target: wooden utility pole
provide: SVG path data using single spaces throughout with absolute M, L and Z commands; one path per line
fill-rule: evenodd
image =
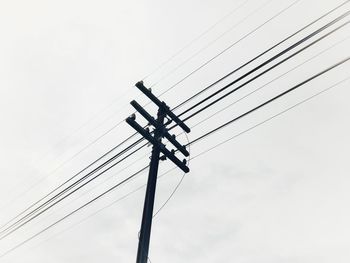
M 190 128 L 185 125 L 170 109 L 165 103 L 161 101 L 149 90 L 143 85 L 143 82 L 137 82 L 136 87 L 143 93 L 154 103 L 158 106 L 157 120 L 153 117 L 141 106 L 136 101 L 132 101 L 131 104 L 148 122 L 148 123 L 154 127 L 154 131 L 153 134 L 138 124 L 134 115 L 126 119 L 126 122 L 131 126 L 147 140 L 153 145 L 145 198 L 143 212 L 136 263 L 147 263 L 149 248 L 155 195 L 160 155 L 162 153 L 164 157 L 169 159 L 174 163 L 182 170 L 186 173 L 188 173 L 189 169 L 186 165 L 186 160 L 180 161 L 175 155 L 175 150 L 169 151 L 162 142 L 162 138 L 166 138 L 179 151 L 185 156 L 190 156 L 185 146 L 181 145 L 175 138 L 175 136 L 169 134 L 164 124 L 164 121 L 166 117 L 173 121 L 186 132 L 190 133 Z

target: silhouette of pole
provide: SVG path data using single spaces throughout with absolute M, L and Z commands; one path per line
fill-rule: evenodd
M 139 239 L 137 257 L 137 263 L 147 263 L 149 247 L 151 231 L 152 223 L 153 211 L 158 171 L 160 154 L 161 153 L 159 145 L 153 145 L 153 147 L 148 177 L 146 193 L 144 204 L 140 235 Z M 162 110 L 159 108 L 157 122 L 161 127 L 163 125 L 165 116 Z M 154 133 L 154 137 L 157 141 L 161 143 L 162 138 L 162 134 L 160 130 L 156 129 Z
M 148 123 L 154 127 L 154 132 L 151 132 L 140 125 L 136 121 L 136 115 L 134 114 L 126 119 L 126 122 L 132 127 L 153 145 L 145 198 L 137 253 L 137 263 L 147 263 L 150 243 L 150 239 L 152 223 L 154 203 L 158 171 L 159 161 L 169 159 L 183 171 L 188 174 L 189 169 L 186 165 L 186 158 L 182 161 L 175 156 L 176 151 L 167 149 L 165 145 L 161 143 L 163 136 L 181 153 L 188 158 L 189 153 L 184 145 L 182 145 L 176 140 L 176 136 L 170 134 L 166 128 L 164 123 L 165 117 L 170 118 L 169 122 L 173 121 L 188 134 L 190 132 L 190 128 L 179 119 L 170 109 L 165 102 L 160 101 L 151 91 L 144 86 L 142 81 L 135 84 L 135 86 L 149 98 L 158 107 L 157 120 L 153 117 L 140 105 L 134 100 L 130 103 L 148 122 Z M 161 152 L 164 156 L 160 156 Z

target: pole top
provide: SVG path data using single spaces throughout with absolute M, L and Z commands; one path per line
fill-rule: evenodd
M 148 89 L 144 86 L 143 81 L 140 81 L 135 84 L 135 86 L 143 93 L 154 103 L 165 112 L 166 115 L 168 116 L 187 133 L 190 133 L 191 129 L 173 113 L 170 108 L 165 102 L 161 101 Z

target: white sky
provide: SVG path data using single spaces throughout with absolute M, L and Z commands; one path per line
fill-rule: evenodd
M 237 12 L 229 16 L 145 81 L 146 86 L 157 83 L 152 90 L 158 95 L 210 58 L 293 2 L 289 0 L 156 1 L 99 1 L 24 1 L 14 0 L 0 3 L 0 124 L 1 225 L 59 184 L 131 134 L 132 129 L 123 123 L 71 160 L 73 155 L 133 112 L 128 102 L 135 99 L 142 104 L 147 102 L 133 86 L 188 43 L 238 6 L 245 3 Z M 266 262 L 350 262 L 349 161 L 349 80 L 324 94 L 262 126 L 257 128 L 190 162 L 191 173 L 187 175 L 173 198 L 154 220 L 149 257 L 152 262 L 233 262 L 237 263 Z M 117 190 L 2 259 L 4 263 L 37 262 L 135 262 L 144 193 L 143 189 L 77 225 L 82 220 L 147 182 L 145 173 L 129 184 Z M 167 93 L 161 98 L 173 106 L 342 2 L 333 0 L 303 0 Z M 349 55 L 349 40 L 340 41 L 350 35 L 350 27 L 346 26 L 333 35 L 286 63 L 209 110 L 188 121 L 190 126 L 306 60 L 313 59 L 207 122 L 194 128 L 189 136 L 190 140 L 277 94 Z M 148 147 L 100 178 L 96 182 L 42 216 L 31 224 L 0 242 L 0 255 L 12 247 L 147 164 Z M 191 150 L 193 156 L 349 76 L 349 62 L 279 101 L 231 126 L 207 140 L 193 146 Z M 182 173 L 176 170 L 159 179 L 155 209 L 161 207 L 181 178 Z M 289 41 L 282 49 L 349 9 L 348 5 Z M 266 2 L 270 3 L 241 23 L 237 23 Z M 161 165 L 161 174 L 172 167 L 169 161 Z M 234 28 L 212 44 L 208 44 L 236 24 Z M 142 159 L 126 170 L 118 172 L 138 159 Z M 204 50 L 183 65 L 185 61 L 201 49 Z M 178 138 L 185 144 L 187 139 L 182 136 Z M 237 74 L 219 86 L 233 80 Z M 272 53 L 254 64 L 270 57 Z M 78 199 L 88 189 L 93 189 Z M 98 188 L 92 188 L 102 182 Z

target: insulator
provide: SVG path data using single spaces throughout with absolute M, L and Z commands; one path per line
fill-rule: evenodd
M 165 126 L 166 125 L 167 125 L 171 124 L 173 120 L 169 118 L 166 118 Z
M 183 159 L 183 164 L 186 165 L 187 164 L 187 160 L 185 159 Z
M 133 120 L 136 120 L 136 116 L 137 115 L 133 114 L 129 117 Z

